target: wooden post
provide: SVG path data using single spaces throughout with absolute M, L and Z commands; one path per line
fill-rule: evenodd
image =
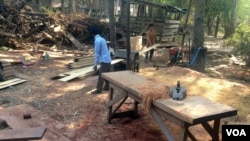
M 125 1 L 127 2 L 127 6 L 126 8 L 127 12 L 126 17 L 127 15 L 126 19 L 127 18 L 126 22 L 127 20 L 126 27 L 126 37 L 127 41 L 126 39 L 127 43 L 127 62 L 126 69 L 129 70 L 130 70 L 130 50 L 131 52 L 130 43 L 130 0 Z
M 110 35 L 111 46 L 115 51 L 116 47 L 116 39 L 115 26 L 114 11 L 114 0 L 109 0 L 109 21 Z

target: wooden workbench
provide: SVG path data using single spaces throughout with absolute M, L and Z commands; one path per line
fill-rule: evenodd
M 164 99 L 154 100 L 150 109 L 150 113 L 155 121 L 161 129 L 165 136 L 166 136 L 167 140 L 172 141 L 176 140 L 173 135 L 161 118 L 162 117 L 166 118 L 173 121 L 182 127 L 182 132 L 180 136 L 180 141 L 186 141 L 188 136 L 195 141 L 195 136 L 189 131 L 189 127 L 194 125 L 201 124 L 211 137 L 213 141 L 219 141 L 219 132 L 220 122 L 221 118 L 237 115 L 237 110 L 229 106 L 221 104 L 203 97 L 201 96 L 187 96 L 183 101 L 177 101 L 170 98 Z M 110 82 L 110 87 L 108 109 L 108 123 L 111 123 L 111 119 L 127 116 L 136 117 L 138 104 L 142 102 L 145 91 L 145 86 L 149 87 L 150 83 L 150 90 L 159 90 L 165 86 L 161 83 L 153 85 L 151 81 L 139 74 L 131 71 L 120 71 L 116 72 L 103 73 L 102 77 Z M 122 105 L 128 97 L 134 99 L 134 109 L 130 111 L 122 112 L 117 112 Z M 213 121 L 213 127 L 208 123 Z

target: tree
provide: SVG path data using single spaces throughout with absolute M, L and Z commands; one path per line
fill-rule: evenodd
M 237 0 L 226 0 L 226 2 L 225 0 L 223 4 L 224 6 L 223 13 L 222 13 L 224 29 L 224 36 L 223 38 L 225 39 L 229 37 L 235 33 L 236 25 L 237 9 Z
M 193 43 L 192 47 L 203 47 L 204 37 L 204 27 L 203 25 L 204 21 L 203 23 L 204 17 L 205 1 L 206 0 L 196 0 L 195 12 L 194 23 L 194 24 L 193 42 L 191 43 Z
M 76 11 L 76 4 L 75 0 L 69 0 L 69 12 L 71 13 L 75 13 Z

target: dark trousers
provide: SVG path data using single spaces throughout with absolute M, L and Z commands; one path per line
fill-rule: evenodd
M 146 62 L 148 60 L 152 60 L 153 55 L 154 53 L 154 49 L 149 50 L 147 53 L 146 51 L 145 57 Z M 149 58 L 148 56 L 149 53 Z
M 96 89 L 100 91 L 102 91 L 104 82 L 105 82 L 105 84 L 104 89 L 108 89 L 109 87 L 109 82 L 103 79 L 101 76 L 102 73 L 109 72 L 110 70 L 111 63 L 101 63 L 100 66 L 99 72 L 97 85 Z

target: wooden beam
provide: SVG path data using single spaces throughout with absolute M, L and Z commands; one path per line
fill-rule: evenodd
M 19 84 L 28 81 L 20 78 L 13 78 L 15 79 L 8 80 L 1 82 L 0 83 L 0 89 L 6 88 L 10 86 Z

